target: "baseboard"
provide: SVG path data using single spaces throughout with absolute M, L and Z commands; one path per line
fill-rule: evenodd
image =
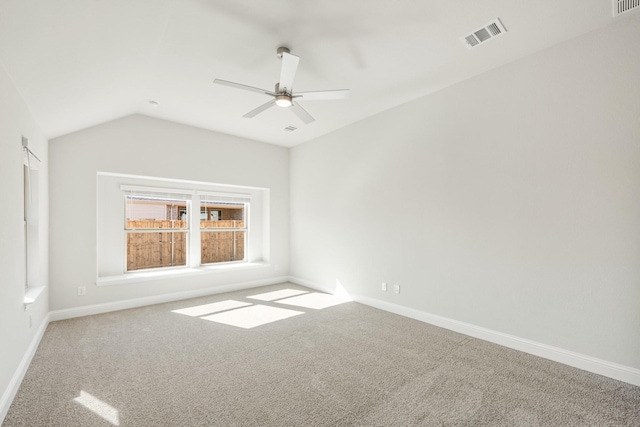
M 41 323 L 37 331 L 22 358 L 8 385 L 0 399 L 0 425 L 2 424 L 7 414 L 13 400 L 27 371 L 28 368 L 49 323 L 49 314 L 47 314 Z
M 490 342 L 577 368 L 638 386 L 640 386 L 640 370 L 578 353 L 485 328 L 478 326 L 380 300 L 363 296 L 351 295 L 352 299 L 359 303 L 417 320 Z M 304 279 L 289 276 L 288 281 L 327 293 L 333 293 L 332 289 L 314 283 Z
M 335 294 L 335 289 L 325 286 L 320 285 L 310 281 L 297 277 L 289 276 L 287 281 L 298 285 L 303 286 L 326 293 L 331 294 Z
M 55 321 L 98 314 L 144 306 L 187 299 L 228 292 L 262 286 L 276 284 L 288 281 L 288 276 L 278 277 L 247 282 L 243 282 L 232 284 L 192 290 L 133 299 L 117 301 L 113 302 L 52 311 L 49 314 L 50 321 Z

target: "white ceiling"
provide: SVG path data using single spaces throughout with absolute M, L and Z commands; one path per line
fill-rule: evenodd
M 0 0 L 0 60 L 49 139 L 133 113 L 138 113 L 284 146 L 293 146 L 529 54 L 613 22 L 611 0 L 427 0 L 382 1 L 360 0 L 330 1 L 286 0 Z M 299 102 L 317 121 L 305 126 L 291 111 L 275 107 L 249 120 L 241 115 L 269 100 L 267 96 L 212 84 L 214 77 L 272 90 L 279 77 L 280 63 L 275 54 L 278 45 L 290 46 L 292 53 L 301 57 L 294 90 L 299 91 L 350 88 L 351 96 L 349 100 Z M 508 33 L 469 51 L 459 39 L 497 18 L 501 19 Z M 281 130 L 290 124 L 300 129 L 289 134 Z M 149 106 L 149 99 L 159 102 L 159 107 Z

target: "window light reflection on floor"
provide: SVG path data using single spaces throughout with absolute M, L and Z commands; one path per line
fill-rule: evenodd
M 300 290 L 294 289 L 283 289 L 280 290 L 259 294 L 247 297 L 247 298 L 259 300 L 264 301 L 273 301 L 275 300 L 293 296 L 307 293 L 307 291 Z
M 200 318 L 207 320 L 246 329 L 250 329 L 259 326 L 303 314 L 304 312 L 286 309 L 260 305 L 254 305 L 254 306 L 242 308 L 202 317 Z
M 315 309 L 323 309 L 345 303 L 348 301 L 329 294 L 319 293 L 308 293 L 308 294 L 291 297 L 286 299 L 278 300 L 277 303 Z
M 227 300 L 223 301 L 206 304 L 175 310 L 171 311 L 174 313 L 183 314 L 188 316 L 197 317 L 205 315 L 247 306 L 252 304 L 233 300 Z
M 306 312 L 276 306 L 280 305 L 295 306 L 303 308 L 319 310 L 345 303 L 352 300 L 348 295 L 340 295 L 336 296 L 318 292 L 311 292 L 303 290 L 288 288 L 247 296 L 246 299 L 268 302 L 270 305 L 258 304 L 233 300 L 227 300 L 204 304 L 172 310 L 175 313 L 232 326 L 248 329 L 296 316 Z M 344 290 L 338 281 L 337 290 Z
M 336 283 L 334 291 L 332 293 L 339 298 L 340 298 L 347 301 L 353 301 L 353 300 L 349 294 L 346 289 L 338 279 L 336 279 Z
M 80 396 L 74 399 L 73 400 L 91 411 L 105 420 L 116 426 L 119 426 L 119 411 L 103 401 L 84 391 L 80 391 Z

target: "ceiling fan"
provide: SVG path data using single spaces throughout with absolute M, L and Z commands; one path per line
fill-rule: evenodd
M 298 65 L 300 59 L 298 56 L 291 54 L 289 49 L 285 47 L 279 47 L 277 50 L 277 55 L 282 61 L 279 81 L 275 86 L 275 90 L 271 91 L 224 80 L 216 79 L 212 83 L 228 86 L 267 95 L 273 98 L 266 103 L 254 109 L 243 115 L 246 118 L 251 118 L 275 105 L 284 108 L 290 108 L 292 112 L 298 116 L 305 124 L 309 124 L 315 120 L 308 112 L 301 107 L 297 101 L 302 100 L 323 100 L 344 99 L 349 97 L 349 89 L 302 92 L 293 92 L 293 84 Z

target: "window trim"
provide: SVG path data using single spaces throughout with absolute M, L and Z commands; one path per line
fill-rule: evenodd
M 197 267 L 180 267 L 156 269 L 149 269 L 117 275 L 98 277 L 95 282 L 96 286 L 109 286 L 125 284 L 143 283 L 145 282 L 168 278 L 217 274 L 221 272 L 238 271 L 242 271 L 258 269 L 270 269 L 272 265 L 268 262 L 259 261 L 261 262 L 232 262 L 208 264 Z
M 191 209 L 191 205 L 194 192 L 192 191 L 177 190 L 172 188 L 148 187 L 121 185 L 119 189 L 123 192 L 124 234 L 123 244 L 124 244 L 123 270 L 125 274 L 135 273 L 139 271 L 160 270 L 189 267 L 190 263 L 190 244 L 191 222 L 189 216 Z M 185 233 L 185 264 L 146 268 L 142 268 L 134 270 L 128 270 L 128 248 L 129 250 L 128 235 L 135 233 L 174 233 L 176 232 Z M 163 228 L 127 228 L 127 204 L 130 197 L 144 197 L 161 200 L 165 197 L 169 198 L 174 202 L 180 203 L 184 202 L 186 207 L 187 214 L 186 227 L 165 229 Z
M 218 227 L 204 228 L 199 226 L 202 224 L 198 224 L 199 228 L 200 236 L 205 232 L 244 232 L 243 244 L 244 250 L 244 256 L 242 260 L 237 260 L 214 262 L 206 263 L 202 262 L 202 253 L 200 253 L 200 266 L 205 266 L 218 265 L 226 263 L 235 263 L 246 262 L 248 261 L 249 245 L 249 215 L 250 203 L 247 201 L 242 202 L 243 206 L 244 227 L 240 228 Z M 212 200 L 206 200 L 214 203 L 230 203 L 214 199 Z M 202 209 L 202 198 L 199 199 L 200 205 L 200 209 Z
M 40 221 L 39 196 L 40 192 L 39 179 L 39 172 L 41 160 L 33 152 L 29 147 L 28 139 L 22 136 L 23 156 L 23 227 L 24 249 L 24 289 L 26 293 L 31 288 L 39 288 L 40 286 L 34 285 L 34 279 L 32 273 L 33 269 L 37 268 L 38 262 L 36 258 L 39 247 L 39 235 Z
M 124 225 L 123 274 L 129 276 L 149 272 L 159 271 L 210 268 L 226 264 L 249 264 L 249 245 L 250 223 L 249 219 L 251 194 L 185 189 L 169 187 L 141 186 L 120 184 L 119 188 L 123 195 Z M 128 249 L 127 236 L 131 233 L 167 232 L 171 231 L 186 232 L 186 265 L 146 268 L 134 270 L 128 270 Z M 127 197 L 132 196 L 159 198 L 165 195 L 180 202 L 185 201 L 187 215 L 187 227 L 172 229 L 128 229 L 126 225 Z M 244 232 L 244 256 L 242 260 L 235 260 L 206 263 L 202 263 L 201 240 L 202 232 Z M 232 203 L 243 204 L 244 216 L 244 228 L 201 228 L 200 213 L 203 200 L 219 204 Z M 191 242 L 197 234 L 197 245 Z M 194 208 L 197 203 L 198 209 Z
M 247 263 L 249 254 L 250 216 L 251 194 L 230 192 L 199 190 L 196 193 L 200 209 L 202 209 L 203 201 L 222 204 L 227 203 L 242 203 L 244 206 L 244 220 L 245 224 L 242 229 L 236 228 L 214 228 L 202 229 L 199 222 L 198 229 L 200 239 L 203 232 L 207 232 L 216 231 L 220 232 L 227 231 L 244 231 L 244 258 L 240 260 L 206 263 L 202 263 L 202 252 L 199 253 L 199 261 L 198 266 L 206 267 L 227 264 Z M 201 240 L 198 248 L 201 250 Z
M 218 181 L 204 181 L 148 175 L 140 175 L 103 171 L 96 171 L 96 231 L 95 270 L 94 283 L 99 286 L 103 286 L 161 280 L 165 278 L 194 277 L 200 274 L 212 275 L 227 274 L 260 268 L 271 268 L 272 249 L 270 241 L 272 190 L 268 187 L 232 184 Z M 220 197 L 239 196 L 250 202 L 249 210 L 246 214 L 249 228 L 246 245 L 245 261 L 237 261 L 200 264 L 201 243 L 199 233 L 190 233 L 189 250 L 191 255 L 190 264 L 184 267 L 165 267 L 157 270 L 145 269 L 125 273 L 123 264 L 125 257 L 124 240 L 124 216 L 121 203 L 123 199 L 121 187 L 137 189 L 175 189 L 179 194 L 190 193 L 214 194 Z M 189 217 L 192 221 L 200 219 L 195 207 Z

